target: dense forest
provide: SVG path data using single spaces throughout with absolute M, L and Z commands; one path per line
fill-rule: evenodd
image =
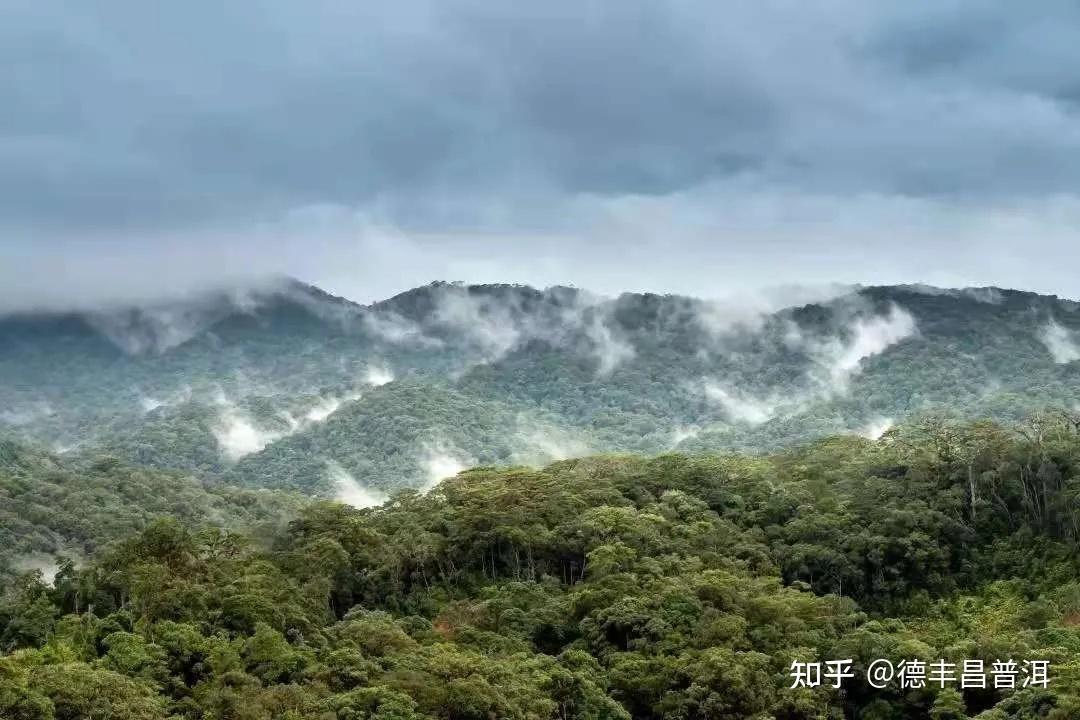
M 1013 426 L 928 416 L 871 440 L 851 435 L 823 439 L 777 453 L 635 456 L 603 455 L 554 463 L 542 469 L 478 467 L 443 481 L 427 493 L 404 489 L 383 506 L 361 509 L 319 500 L 298 508 L 289 524 L 244 532 L 199 522 L 198 513 L 146 519 L 133 533 L 102 543 L 85 563 L 62 562 L 51 583 L 34 569 L 7 583 L 0 609 L 0 715 L 6 719 L 317 719 L 666 718 L 1055 719 L 1080 717 L 1080 474 L 1078 419 L 1065 412 L 1042 411 Z M 1049 687 L 874 689 L 862 673 L 875 658 L 934 660 L 1044 660 L 1050 663 Z M 791 664 L 852 658 L 856 673 L 843 687 L 792 688 Z M 80 474 L 37 492 L 58 499 L 104 480 Z
M 437 283 L 364 307 L 294 281 L 283 281 L 257 289 L 212 294 L 149 306 L 76 313 L 28 313 L 0 318 L 0 436 L 43 448 L 85 467 L 104 454 L 137 466 L 183 471 L 226 484 L 290 489 L 333 495 L 333 466 L 379 490 L 425 486 L 441 478 L 439 468 L 487 464 L 540 464 L 593 453 L 771 451 L 831 434 L 858 433 L 872 438 L 891 425 L 929 412 L 1018 423 L 1032 409 L 1080 404 L 1080 312 L 1075 301 L 995 288 L 948 290 L 918 286 L 854 288 L 792 307 L 643 294 L 600 299 L 577 289 Z
M 244 530 L 255 536 L 267 535 L 286 522 L 305 501 L 303 497 L 260 489 L 248 489 L 208 483 L 184 473 L 125 465 L 116 458 L 100 457 L 90 465 L 74 467 L 63 458 L 0 439 L 0 586 L 21 569 L 39 568 L 49 575 L 56 571 L 57 556 L 81 561 L 112 541 L 120 540 L 146 527 L 155 518 L 166 516 L 187 524 L 209 524 Z
M 847 289 L 807 304 L 762 307 L 648 294 L 599 299 L 576 289 L 434 284 L 364 307 L 290 280 L 260 288 L 88 313 L 28 313 L 0 318 L 0 718 L 15 720 L 346 720 L 642 719 L 1061 720 L 1080 716 L 1080 311 L 1071 300 L 992 288 L 947 290 L 918 286 Z M 872 684 L 867 673 L 875 662 L 1017 664 L 1016 685 Z M 838 660 L 852 662 L 844 683 L 799 683 L 798 668 Z M 1049 682 L 1032 682 L 1030 663 L 1048 663 Z

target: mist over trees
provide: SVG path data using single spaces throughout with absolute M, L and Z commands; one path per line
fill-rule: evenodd
M 431 285 L 365 308 L 291 282 L 262 292 L 100 315 L 25 315 L 0 319 L 0 717 L 22 720 L 128 719 L 219 720 L 776 718 L 1059 720 L 1080 716 L 1080 474 L 1079 369 L 1070 354 L 1080 323 L 1071 302 L 1014 291 L 867 288 L 787 309 L 735 308 L 677 296 L 629 295 L 603 300 L 569 288 Z M 1052 669 L 1049 687 L 876 689 L 865 683 L 865 669 L 875 660 L 1046 660 Z M 792 688 L 791 663 L 851 658 L 857 675 L 842 687 Z
M 381 490 L 430 484 L 432 455 L 470 464 L 542 464 L 561 458 L 605 451 L 660 453 L 675 447 L 696 453 L 721 449 L 770 450 L 836 433 L 866 433 L 931 412 L 1015 422 L 1036 408 L 1077 405 L 1080 365 L 1067 359 L 1080 323 L 1075 302 L 996 288 L 949 290 L 916 286 L 840 290 L 814 303 L 787 308 L 669 296 L 629 294 L 606 300 L 572 288 L 433 284 L 363 307 L 292 280 L 274 285 L 141 308 L 62 314 L 25 314 L 0 320 L 0 432 L 84 462 L 105 454 L 142 466 L 187 470 L 225 482 L 334 493 L 325 465 L 335 462 L 366 486 Z

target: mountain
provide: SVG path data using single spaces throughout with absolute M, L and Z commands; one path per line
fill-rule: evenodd
M 1080 716 L 1080 475 L 1079 312 L 1070 300 L 999 289 L 859 288 L 798 304 L 720 303 L 684 297 L 628 294 L 605 300 L 571 288 L 434 284 L 364 307 L 292 281 L 253 289 L 95 313 L 34 313 L 0 319 L 0 718 L 252 718 L 398 719 L 897 718 L 1063 720 Z M 985 663 L 1016 662 L 1016 687 L 870 686 L 867 669 L 882 658 L 894 663 Z M 793 687 L 795 667 L 850 658 L 852 674 L 844 686 Z M 1047 663 L 1047 686 L 1037 683 L 1033 662 Z
M 1074 301 L 997 288 L 951 290 L 917 286 L 855 288 L 789 308 L 639 293 L 604 299 L 574 288 L 434 283 L 364 307 L 296 281 L 280 280 L 253 289 L 213 293 L 180 301 L 91 312 L 25 313 L 0 319 L 0 432 L 62 453 L 76 464 L 105 454 L 145 466 L 186 470 L 218 481 L 331 494 L 343 481 L 377 489 L 427 485 L 463 466 L 542 463 L 592 452 L 767 450 L 840 432 L 876 436 L 895 423 L 932 412 L 1015 421 L 1033 409 L 1053 406 L 1068 409 L 1080 403 L 1080 308 Z

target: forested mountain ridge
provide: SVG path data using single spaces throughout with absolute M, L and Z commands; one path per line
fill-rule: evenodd
M 1011 291 L 895 287 L 863 288 L 777 309 L 654 295 L 597 298 L 574 289 L 434 284 L 365 308 L 290 282 L 250 293 L 102 315 L 25 315 L 0 321 L 0 388 L 7 439 L 0 438 L 0 717 L 22 720 L 707 720 L 967 720 L 1063 720 L 1080 716 L 1080 523 L 1079 312 L 1072 301 Z M 875 660 L 1046 660 L 1052 667 L 1049 687 L 880 689 L 865 683 L 865 669 Z M 851 658 L 858 674 L 843 688 L 792 688 L 791 663 Z
M 434 482 L 442 470 L 478 464 L 537 464 L 590 452 L 743 449 L 767 449 L 838 433 L 877 434 L 890 424 L 931 412 L 1016 421 L 1032 409 L 1050 405 L 1068 408 L 1080 402 L 1080 313 L 1072 300 L 993 288 L 947 290 L 918 286 L 860 288 L 785 308 L 634 293 L 606 300 L 575 289 L 434 284 L 364 307 L 290 280 L 252 290 L 226 292 L 142 308 L 79 313 L 25 314 L 0 320 L 0 432 L 89 460 L 105 453 L 136 464 L 187 470 L 226 481 L 329 492 L 339 470 L 366 486 L 383 489 Z

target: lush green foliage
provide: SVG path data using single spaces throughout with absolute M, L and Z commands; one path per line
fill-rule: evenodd
M 567 288 L 431 285 L 364 308 L 294 283 L 238 302 L 227 297 L 126 313 L 0 318 L 0 429 L 29 441 L 65 449 L 87 462 L 103 452 L 140 465 L 190 470 L 232 482 L 327 491 L 326 463 L 334 461 L 364 484 L 385 489 L 426 484 L 425 447 L 442 448 L 465 463 L 543 462 L 590 453 L 776 449 L 833 433 L 859 432 L 937 411 L 1016 423 L 1034 408 L 1080 403 L 1080 363 L 1052 352 L 1045 338 L 1048 328 L 1057 328 L 1063 344 L 1079 353 L 1080 314 L 1073 302 L 1013 291 L 936 291 L 924 288 L 868 288 L 819 304 L 761 313 L 676 296 L 630 295 L 604 301 Z M 262 440 L 242 449 L 243 461 L 235 464 L 219 437 L 233 414 L 256 428 Z M 370 368 L 389 368 L 398 380 L 375 389 L 367 379 Z M 324 402 L 339 403 L 338 411 L 310 422 L 304 416 Z M 895 332 L 910 317 L 907 332 Z
M 326 477 L 328 459 L 348 468 L 368 485 L 393 488 L 408 480 L 413 484 L 437 481 L 425 466 L 425 461 L 440 454 L 455 453 L 451 458 L 461 464 L 544 464 L 554 444 L 562 443 L 582 451 L 589 446 L 568 429 L 560 427 L 556 416 L 535 411 L 528 413 L 495 399 L 476 399 L 443 384 L 406 381 L 392 383 L 369 391 L 363 401 L 350 403 L 310 430 L 278 440 L 261 452 L 245 457 L 224 471 L 223 477 L 229 481 L 253 486 L 278 485 L 305 490 L 319 487 Z
M 116 459 L 102 458 L 86 467 L 74 468 L 60 458 L 0 440 L 0 583 L 22 568 L 37 567 L 55 572 L 58 555 L 82 559 L 112 541 L 122 539 L 147 526 L 156 518 L 169 517 L 188 523 L 213 523 L 234 528 L 245 528 L 262 537 L 293 516 L 302 503 L 301 498 L 276 492 L 209 485 L 185 474 L 126 466 Z
M 185 718 L 193 720 L 478 718 L 777 718 L 1056 720 L 1080 716 L 1080 437 L 1080 417 L 1037 409 L 1080 403 L 1076 304 L 1020 292 L 874 288 L 781 312 L 733 313 L 691 298 L 632 295 L 600 301 L 573 290 L 433 285 L 364 309 L 294 283 L 242 300 L 220 296 L 181 306 L 93 315 L 45 315 L 0 319 L 0 424 L 20 442 L 0 442 L 0 717 L 21 720 Z M 789 689 L 791 662 L 853 657 L 858 670 L 876 659 L 1044 659 L 1053 662 L 1050 689 L 876 691 L 857 678 L 843 689 Z M 480 465 L 423 494 L 406 488 L 383 507 L 363 510 L 266 491 L 271 486 L 327 495 L 337 474 L 380 489 L 428 486 L 457 465 Z M 877 435 L 890 419 L 901 423 L 875 442 L 853 434 Z
M 772 456 L 606 456 L 560 462 L 541 470 L 479 468 L 445 481 L 427 495 L 405 490 L 386 506 L 360 511 L 332 503 L 313 503 L 267 549 L 220 528 L 192 532 L 176 521 L 158 521 L 80 569 L 64 566 L 51 588 L 31 573 L 7 588 L 0 611 L 0 716 L 7 718 L 316 718 L 320 720 L 436 718 L 668 718 L 1063 719 L 1080 715 L 1080 557 L 1077 552 L 1080 439 L 1067 416 L 1043 412 L 1019 428 L 931 420 L 892 431 L 877 443 L 851 436 L 825 440 Z M 835 689 L 789 690 L 791 661 L 851 657 L 860 669 L 873 658 L 1046 659 L 1053 663 L 1050 689 L 874 691 L 858 679 Z

